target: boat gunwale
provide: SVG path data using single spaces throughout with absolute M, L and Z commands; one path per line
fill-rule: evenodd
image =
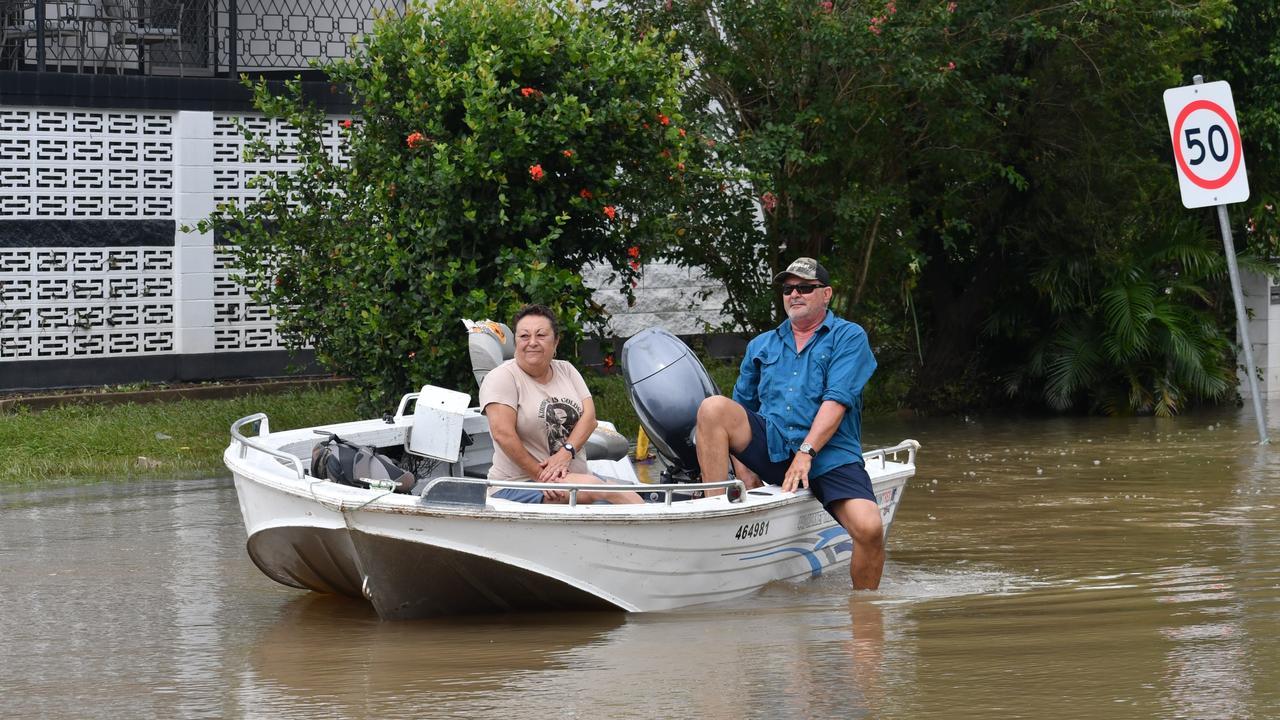
M 727 503 L 723 495 L 671 503 L 659 502 L 638 505 L 616 504 L 522 504 L 518 509 L 492 503 L 456 505 L 425 502 L 421 496 L 347 486 L 314 477 L 306 472 L 306 461 L 282 448 L 330 432 L 350 433 L 407 430 L 411 416 L 403 415 L 403 403 L 410 398 L 407 394 L 392 422 L 377 418 L 271 432 L 266 413 L 255 413 L 232 423 L 231 441 L 224 453 L 224 462 L 235 475 L 303 499 L 308 499 L 339 515 L 364 510 L 401 515 L 463 517 L 492 520 L 535 521 L 635 522 L 689 520 L 754 514 L 814 499 L 807 487 L 788 493 L 773 490 L 766 499 L 748 490 L 739 502 Z M 872 450 L 862 455 L 872 480 L 872 493 L 878 493 L 877 486 L 903 484 L 916 474 L 914 457 L 920 446 L 916 440 L 905 439 L 892 446 Z M 240 427 L 260 420 L 259 434 L 251 439 L 238 433 Z M 907 462 L 889 461 L 889 456 L 907 452 Z M 454 479 L 481 483 L 484 479 L 463 477 Z M 633 490 L 644 493 L 649 486 L 642 484 Z M 249 449 L 262 454 L 251 459 Z M 630 488 L 611 485 L 620 492 Z
M 279 465 L 279 474 L 267 476 L 261 463 L 243 462 L 233 448 L 229 447 L 223 459 L 235 475 L 284 493 L 316 502 L 326 509 L 342 514 L 361 511 L 428 517 L 436 516 L 463 517 L 492 520 L 563 522 L 569 520 L 588 522 L 667 522 L 675 520 L 695 520 L 741 515 L 750 515 L 812 500 L 813 494 L 805 487 L 791 493 L 771 492 L 767 498 L 747 492 L 742 502 L 726 503 L 723 496 L 682 501 L 667 505 L 663 503 L 647 503 L 643 505 L 581 504 L 574 506 L 554 504 L 520 504 L 520 508 L 508 508 L 488 502 L 482 505 L 451 505 L 425 502 L 418 496 L 350 487 L 312 477 L 294 478 L 285 465 Z M 915 466 L 901 463 L 886 463 L 885 471 L 877 472 L 872 482 L 873 492 L 877 492 L 877 486 L 903 484 L 915 474 Z M 635 491 L 644 492 L 647 486 L 639 485 Z M 708 507 L 702 503 L 714 503 L 718 507 Z M 380 493 L 367 498 L 366 493 Z

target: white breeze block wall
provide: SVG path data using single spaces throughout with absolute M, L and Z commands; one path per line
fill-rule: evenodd
M 0 107 L 0 221 L 5 221 L 0 246 L 0 364 L 10 361 L 174 353 L 177 349 L 175 307 L 176 265 L 171 238 L 164 238 L 173 217 L 175 186 L 174 118 L 172 113 L 95 111 Z M 90 241 L 60 237 L 68 224 L 100 220 L 101 232 Z M 119 227 L 137 228 L 139 232 L 113 233 Z

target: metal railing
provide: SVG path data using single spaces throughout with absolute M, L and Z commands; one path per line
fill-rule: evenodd
M 880 468 L 885 468 L 888 461 L 903 462 L 899 457 L 904 453 L 908 454 L 904 464 L 914 466 L 916 455 L 921 446 L 919 442 L 913 439 L 905 439 L 896 446 L 868 451 L 863 454 L 864 464 L 868 468 L 873 460 L 880 460 Z
M 300 459 L 293 455 L 274 449 L 247 437 L 241 432 L 241 428 L 258 422 L 258 437 L 270 434 L 268 416 L 264 413 L 257 413 L 237 420 L 230 426 L 230 434 L 233 441 L 239 443 L 239 458 L 246 458 L 249 447 L 283 461 L 294 469 L 298 479 L 306 478 L 306 471 Z
M 741 503 L 746 489 L 741 479 L 707 483 L 642 484 L 586 483 L 535 483 L 525 480 L 498 480 L 474 478 L 439 477 L 431 480 L 422 491 L 423 502 L 431 503 L 437 490 L 449 485 L 464 485 L 484 488 L 568 491 L 568 506 L 573 507 L 578 505 L 577 493 L 584 491 L 603 493 L 632 492 L 642 494 L 653 492 L 663 494 L 665 506 L 671 506 L 676 493 L 692 493 L 708 490 L 725 489 L 730 503 Z M 469 504 L 447 500 L 444 504 Z M 482 499 L 478 504 L 484 504 Z
M 310 69 L 313 60 L 322 63 L 348 56 L 352 42 L 371 30 L 376 15 L 403 12 L 405 0 L 0 0 L 0 70 L 54 72 L 233 77 L 241 72 L 272 72 Z

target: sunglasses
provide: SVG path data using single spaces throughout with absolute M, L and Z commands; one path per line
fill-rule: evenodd
M 782 295 L 786 297 L 794 292 L 798 292 L 803 295 L 808 295 L 817 289 L 826 286 L 821 284 L 785 284 L 781 286 Z

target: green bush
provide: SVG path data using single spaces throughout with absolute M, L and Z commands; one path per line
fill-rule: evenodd
M 258 301 L 272 305 L 282 335 L 290 346 L 310 344 L 325 367 L 354 379 L 366 410 L 385 407 L 421 383 L 468 386 L 469 366 L 461 318 L 508 320 L 523 302 L 542 302 L 557 310 L 569 334 L 561 353 L 571 355 L 577 337 L 600 329 L 605 315 L 578 274 L 586 263 L 608 263 L 624 293 L 630 293 L 641 259 L 670 228 L 671 218 L 653 208 L 670 207 L 684 190 L 687 135 L 681 124 L 678 89 L 685 71 L 656 35 L 634 38 L 607 25 L 591 10 L 564 0 L 445 0 L 429 7 L 412 2 L 403 16 L 382 18 L 349 59 L 325 68 L 330 80 L 353 97 L 355 118 L 340 121 L 341 148 L 324 144 L 334 121 L 303 101 L 298 81 L 276 96 L 263 82 L 254 86 L 255 105 L 269 116 L 283 118 L 299 132 L 296 146 L 275 148 L 246 130 L 251 153 L 262 158 L 293 152 L 297 170 L 264 174 L 255 181 L 261 196 L 241 207 L 222 205 L 200 228 L 219 228 L 234 244 L 242 281 Z

